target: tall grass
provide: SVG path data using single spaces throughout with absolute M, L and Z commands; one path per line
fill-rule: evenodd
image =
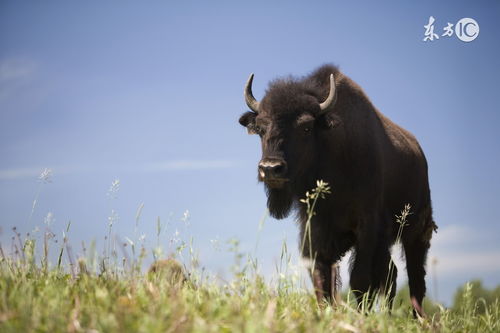
M 157 250 L 161 246 L 160 235 L 166 226 L 158 219 L 156 248 L 148 251 L 138 236 L 141 205 L 138 209 L 133 237 L 120 245 L 110 245 L 111 233 L 107 234 L 109 243 L 105 245 L 107 249 L 100 255 L 94 241 L 77 257 L 73 254 L 68 239 L 71 231 L 69 223 L 58 247 L 59 254 L 56 266 L 51 266 L 48 257 L 53 240 L 45 241 L 40 254 L 36 250 L 37 238 L 32 235 L 22 235 L 14 230 L 15 237 L 11 252 L 6 252 L 0 243 L 0 332 L 262 332 L 413 332 L 422 331 L 437 332 L 499 332 L 500 306 L 498 301 L 481 306 L 482 312 L 477 311 L 481 302 L 473 298 L 471 292 L 463 293 L 461 307 L 451 310 L 440 306 L 428 319 L 414 320 L 409 305 L 398 306 L 390 313 L 382 307 L 364 312 L 358 311 L 349 296 L 334 308 L 330 306 L 319 306 L 313 293 L 296 282 L 295 268 L 284 241 L 280 261 L 277 265 L 278 283 L 270 284 L 259 274 L 257 261 L 251 255 L 240 251 L 239 240 L 229 240 L 227 250 L 233 255 L 232 276 L 227 282 L 201 269 L 192 237 L 187 241 L 175 240 L 171 254 Z M 156 263 L 146 273 L 142 269 L 144 258 L 152 256 Z M 122 253 L 120 260 L 107 261 L 115 246 L 120 246 Z M 312 191 L 318 200 L 328 187 L 323 182 L 322 189 Z M 311 197 L 312 212 L 316 201 Z M 184 217 L 187 224 L 187 212 Z
M 186 272 L 182 266 L 173 261 L 149 273 L 135 274 L 124 272 L 118 275 L 100 272 L 96 274 L 78 265 L 76 276 L 66 269 L 45 271 L 28 259 L 24 263 L 2 258 L 0 265 L 0 332 L 48 331 L 53 332 L 166 332 L 238 332 L 242 331 L 255 332 L 315 332 L 319 331 L 362 332 L 440 331 L 445 332 L 494 332 L 499 330 L 500 306 L 498 302 L 487 306 L 484 314 L 477 313 L 478 304 L 468 292 L 463 295 L 462 307 L 454 311 L 440 307 L 436 313 L 427 320 L 414 320 L 409 307 L 398 307 L 390 315 L 384 310 L 372 311 L 363 314 L 347 300 L 336 307 L 319 307 L 312 293 L 295 285 L 286 273 L 275 286 L 268 285 L 262 277 L 249 268 L 252 262 L 241 262 L 232 279 L 223 284 L 214 277 L 206 276 L 202 278 L 199 271 Z M 32 257 L 31 246 L 25 246 L 26 258 Z M 242 254 L 236 251 L 240 259 Z

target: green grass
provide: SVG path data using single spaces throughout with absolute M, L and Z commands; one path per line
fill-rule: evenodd
M 231 282 L 217 283 L 211 278 L 202 278 L 193 274 L 184 281 L 184 277 L 180 278 L 177 269 L 157 270 L 148 274 L 124 273 L 120 274 L 110 273 L 96 274 L 82 273 L 75 276 L 56 269 L 45 271 L 41 268 L 3 259 L 0 265 L 0 332 L 15 332 L 45 331 L 54 332 L 217 332 L 312 332 L 327 331 L 350 332 L 418 332 L 422 331 L 457 332 L 500 332 L 500 305 L 498 300 L 486 307 L 486 311 L 478 311 L 480 301 L 474 300 L 469 292 L 464 293 L 460 308 L 451 310 L 440 307 L 427 319 L 413 319 L 410 308 L 405 304 L 398 307 L 390 314 L 382 309 L 362 314 L 350 302 L 346 302 L 334 309 L 330 306 L 318 305 L 312 293 L 295 286 L 287 277 L 277 286 L 273 287 L 265 283 L 262 277 L 254 273 L 238 274 Z
M 137 229 L 142 206 L 138 208 L 133 240 L 127 238 L 126 244 L 116 244 L 116 238 L 111 238 L 115 212 L 109 218 L 109 228 L 102 254 L 98 254 L 94 241 L 87 250 L 83 244 L 83 254 L 75 258 L 67 237 L 70 227 L 68 223 L 61 242 L 56 243 L 55 235 L 50 231 L 50 216 L 46 217 L 44 234 L 22 236 L 14 227 L 10 254 L 6 253 L 0 243 L 0 332 L 251 332 L 500 332 L 500 308 L 498 288 L 492 292 L 485 289 L 477 281 L 458 290 L 453 308 L 447 309 L 426 299 L 424 306 L 429 318 L 414 319 L 410 308 L 408 291 L 405 287 L 397 294 L 393 310 L 390 314 L 382 299 L 372 311 L 360 311 L 348 293 L 344 294 L 341 303 L 334 308 L 326 304 L 318 304 L 312 291 L 304 288 L 293 271 L 289 254 L 284 242 L 274 283 L 268 283 L 258 272 L 257 262 L 239 251 L 239 242 L 233 239 L 228 242 L 228 251 L 234 255 L 231 281 L 224 281 L 201 270 L 191 239 L 188 243 L 176 240 L 177 247 L 171 255 L 178 258 L 188 258 L 189 263 L 181 264 L 173 259 L 165 259 L 160 236 L 166 226 L 157 218 L 157 246 L 148 252 L 144 245 L 144 237 L 137 237 Z M 313 217 L 315 202 L 330 191 L 326 183 L 318 183 L 318 189 L 307 194 L 303 202 L 308 205 L 309 217 Z M 143 263 L 148 253 L 156 260 L 147 273 L 142 272 Z M 57 258 L 53 266 L 48 259 L 49 247 L 56 247 Z M 114 181 L 110 190 L 112 194 L 116 192 L 120 182 Z M 190 216 L 186 211 L 182 220 L 185 224 Z M 38 193 L 34 200 L 32 214 L 36 204 Z M 259 223 L 259 233 L 262 228 L 263 220 Z M 121 247 L 123 257 L 117 256 Z

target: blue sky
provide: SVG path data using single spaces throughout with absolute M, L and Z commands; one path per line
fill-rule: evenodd
M 485 1 L 426 1 L 415 3 L 392 1 L 375 4 L 367 1 L 349 5 L 335 1 L 173 2 L 13 2 L 3 1 L 0 6 L 0 240 L 9 249 L 12 225 L 25 232 L 41 226 L 48 211 L 54 214 L 52 229 L 59 237 L 68 220 L 72 221 L 70 236 L 77 253 L 81 240 L 103 239 L 112 208 L 120 216 L 112 228 L 121 237 L 133 235 L 136 210 L 144 202 L 139 228 L 149 243 L 154 244 L 157 216 L 168 226 L 161 240 L 166 248 L 177 228 L 181 238 L 193 236 L 203 265 L 214 272 L 227 273 L 232 255 L 214 249 L 210 240 L 238 238 L 244 251 L 252 252 L 256 244 L 258 224 L 265 211 L 265 194 L 255 178 L 260 149 L 257 137 L 247 135 L 237 122 L 239 115 L 247 109 L 241 93 L 249 73 L 255 73 L 254 94 L 261 99 L 268 82 L 279 75 L 305 75 L 324 63 L 333 63 L 363 87 L 377 108 L 417 136 L 428 158 L 435 217 L 440 228 L 429 257 L 437 258 L 438 298 L 448 303 L 457 285 L 473 278 L 482 278 L 489 287 L 500 283 L 500 246 L 498 242 L 500 213 L 496 209 L 500 203 L 499 146 L 500 103 L 498 99 L 500 68 L 500 3 Z M 271 275 L 284 238 L 295 255 L 297 232 L 293 219 L 280 221 L 267 218 L 256 252 L 263 274 Z M 423 43 L 425 27 L 431 15 L 435 17 L 435 31 L 442 35 L 443 27 L 464 17 L 474 18 L 480 26 L 479 38 L 467 44 L 453 36 Z M 29 219 L 33 200 L 39 188 L 37 177 L 45 167 L 53 170 L 52 182 L 42 186 L 33 217 Z M 120 179 L 120 189 L 115 200 L 106 195 L 114 179 Z M 184 226 L 181 220 L 186 209 L 190 212 L 189 227 Z M 344 284 L 349 281 L 344 269 Z M 429 278 L 430 294 L 434 287 Z

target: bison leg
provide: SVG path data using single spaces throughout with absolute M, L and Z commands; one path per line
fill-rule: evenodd
M 330 304 L 332 300 L 332 265 L 325 262 L 316 261 L 311 272 L 311 277 L 317 300 L 319 304 L 320 304 L 326 300 Z
M 355 251 L 355 257 L 354 262 L 350 276 L 350 285 L 359 306 L 362 304 L 364 297 L 368 297 L 366 307 L 367 308 L 371 307 L 372 299 L 371 295 L 373 291 L 372 280 L 372 268 L 373 249 L 359 246 L 358 244 Z
M 379 282 L 380 293 L 386 297 L 387 306 L 390 312 L 391 311 L 396 292 L 397 286 L 397 268 L 393 261 L 389 258 L 384 265 L 386 268 L 381 276 L 382 278 Z
M 386 297 L 385 301 L 390 311 L 392 307 L 393 300 L 395 296 L 396 290 L 397 269 L 391 257 L 389 246 L 387 242 L 382 241 L 383 237 L 380 237 L 377 251 L 374 258 L 372 270 L 373 274 L 372 284 L 373 288 L 378 288 L 380 294 Z
M 340 303 L 341 300 L 340 295 L 339 289 L 341 289 L 341 281 L 339 265 L 340 264 L 336 263 L 331 266 L 332 277 L 331 278 L 331 292 L 332 306 L 335 306 Z
M 428 250 L 430 246 L 430 241 L 418 239 L 410 243 L 405 243 L 404 245 L 409 283 L 410 295 L 414 311 L 413 311 L 415 318 L 417 314 L 424 318 L 425 316 L 422 306 L 423 299 L 426 291 L 425 276 L 425 263 Z

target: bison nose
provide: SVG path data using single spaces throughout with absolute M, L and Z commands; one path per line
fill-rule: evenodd
M 287 165 L 285 161 L 275 160 L 262 160 L 259 164 L 258 168 L 261 179 L 270 179 L 283 178 L 287 170 Z

